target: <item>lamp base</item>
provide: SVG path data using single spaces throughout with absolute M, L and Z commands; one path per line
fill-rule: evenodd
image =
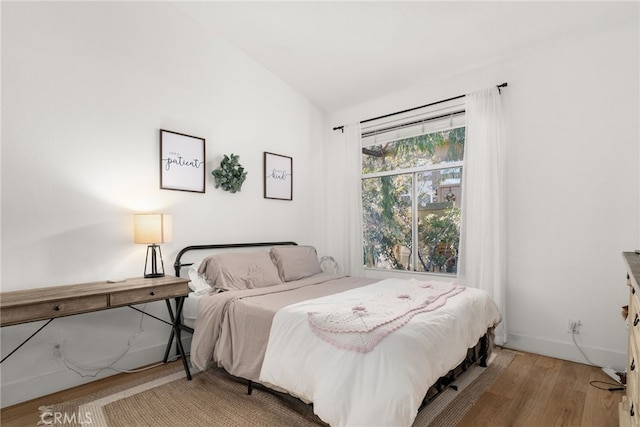
M 156 278 L 163 277 L 166 275 L 163 273 L 152 273 L 148 274 L 146 274 L 145 273 L 144 278 Z
M 164 270 L 164 266 L 161 252 L 160 248 L 157 244 L 153 244 L 148 246 L 147 251 L 147 255 L 145 261 L 144 278 L 156 278 L 165 276 Z M 149 263 L 150 258 L 151 271 L 147 273 L 147 267 Z M 158 269 L 157 257 L 160 261 L 160 269 Z

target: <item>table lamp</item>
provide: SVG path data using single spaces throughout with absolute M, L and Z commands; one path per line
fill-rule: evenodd
M 172 238 L 172 219 L 171 215 L 161 214 L 134 214 L 134 242 L 141 244 L 148 244 L 147 252 L 145 261 L 144 278 L 155 278 L 164 276 L 164 266 L 160 246 L 157 244 L 171 242 Z M 150 264 L 151 271 L 147 272 Z

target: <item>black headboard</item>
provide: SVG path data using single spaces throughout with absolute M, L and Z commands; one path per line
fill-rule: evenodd
M 218 249 L 244 248 L 253 247 L 275 246 L 292 245 L 297 245 L 297 242 L 259 242 L 257 243 L 242 243 L 220 244 L 196 245 L 186 247 L 179 251 L 174 262 L 174 268 L 176 277 L 180 277 L 180 270 L 186 266 L 192 265 L 192 263 L 182 263 L 181 258 L 184 254 L 190 251 Z

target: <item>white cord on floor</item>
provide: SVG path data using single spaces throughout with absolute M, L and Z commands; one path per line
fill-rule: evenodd
M 130 350 L 135 339 L 144 331 L 143 326 L 143 321 L 145 316 L 142 312 L 140 315 L 141 316 L 138 329 L 130 339 L 128 340 L 126 348 L 123 353 L 116 357 L 116 359 L 107 366 L 96 368 L 91 368 L 83 367 L 77 362 L 65 355 L 63 349 L 60 349 L 61 358 L 65 367 L 79 375 L 83 378 L 88 377 L 95 378 L 102 372 L 109 369 L 117 372 L 126 373 L 133 373 L 145 371 L 162 365 L 162 362 L 142 368 L 127 370 L 122 370 L 114 367 L 114 365 L 122 359 Z M 146 307 L 146 303 L 142 306 L 142 311 L 145 311 Z M 179 357 L 175 356 L 170 361 L 176 360 Z M 84 373 L 87 371 L 96 371 L 92 373 Z

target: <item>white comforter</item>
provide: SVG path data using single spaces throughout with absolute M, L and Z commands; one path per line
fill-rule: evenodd
M 259 381 L 283 389 L 307 402 L 313 402 L 315 414 L 332 426 L 410 426 L 429 387 L 463 360 L 467 352 L 491 326 L 495 326 L 500 320 L 499 310 L 490 297 L 483 291 L 471 287 L 449 298 L 446 304 L 434 311 L 417 314 L 404 326 L 382 339 L 370 352 L 364 353 L 338 348 L 319 338 L 312 332 L 307 319 L 308 313 L 326 310 L 349 301 L 357 304 L 369 295 L 388 291 L 389 287 L 402 286 L 404 279 L 386 279 L 368 286 L 283 307 L 274 317 Z

